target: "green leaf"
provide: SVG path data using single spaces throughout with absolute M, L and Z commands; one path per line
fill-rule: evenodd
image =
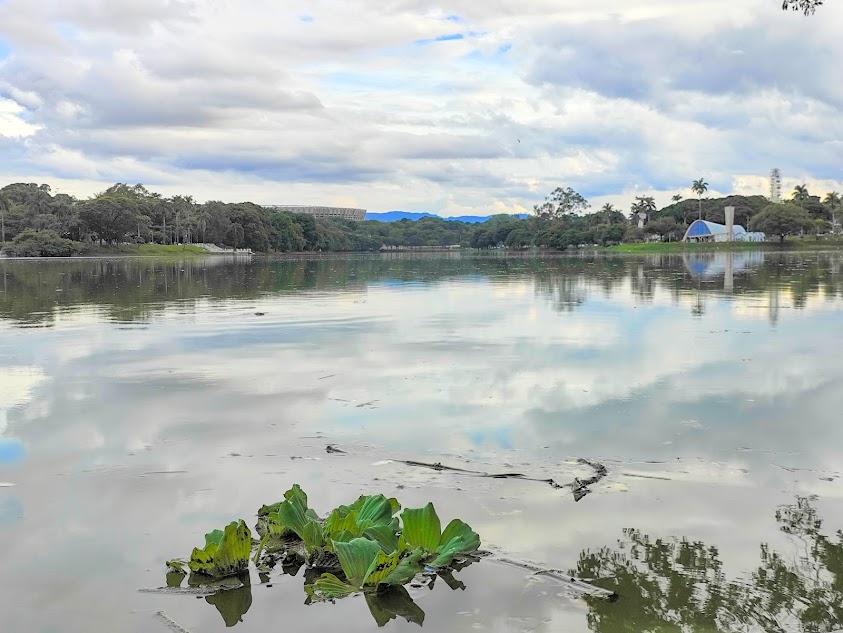
M 413 580 L 417 574 L 422 571 L 421 562 L 426 554 L 420 547 L 401 558 L 398 564 L 392 572 L 382 580 L 382 584 L 393 585 L 403 585 Z
M 224 531 L 216 530 L 205 535 L 206 544 L 204 549 L 194 548 L 187 566 L 194 572 L 211 576 L 217 578 L 222 578 L 240 573 L 248 568 L 248 562 L 252 544 L 250 531 L 243 520 L 227 525 Z
M 291 532 L 300 538 L 304 543 L 306 550 L 310 553 L 316 549 L 325 546 L 325 541 L 323 531 L 316 514 L 311 509 L 307 508 L 307 496 L 298 485 L 294 485 L 292 489 L 285 493 L 285 501 L 277 505 L 277 511 L 273 514 L 268 514 L 264 517 L 265 521 L 266 533 L 271 537 L 282 537 Z
M 308 497 L 297 483 L 284 494 L 285 500 L 271 505 L 264 505 L 259 509 L 256 530 L 261 537 L 268 535 L 274 538 L 285 538 L 294 534 L 303 540 L 302 532 L 309 521 L 319 522 L 315 511 L 307 507 Z
M 397 521 L 393 522 L 393 515 L 396 509 L 401 507 L 395 499 L 387 499 L 382 495 L 360 496 L 354 503 L 348 506 L 340 506 L 331 512 L 325 522 L 324 529 L 326 540 L 338 540 L 337 535 L 347 532 L 355 537 L 363 537 L 367 528 L 383 525 L 387 526 L 391 525 L 394 533 L 397 529 Z
M 358 513 L 348 509 L 348 506 L 342 506 L 333 510 L 326 520 L 324 526 L 324 531 L 328 540 L 332 539 L 341 540 L 336 538 L 337 535 L 346 532 L 358 537 L 362 535 L 362 531 L 358 529 L 357 519 Z
M 382 550 L 388 554 L 391 554 L 399 549 L 399 540 L 393 527 L 389 525 L 376 525 L 366 529 L 363 534 L 365 537 L 375 541 L 380 545 Z
M 391 520 L 394 513 L 391 502 L 382 495 L 379 495 L 358 498 L 358 502 L 362 500 L 362 503 L 358 513 L 358 523 L 363 524 L 368 522 L 369 525 L 375 525 L 388 524 Z
M 459 555 L 477 551 L 480 546 L 480 538 L 469 526 L 460 520 L 456 519 L 449 523 L 442 535 L 436 550 L 437 556 L 428 564 L 432 567 L 446 567 Z
M 306 551 L 309 553 L 313 552 L 314 550 L 323 546 L 325 542 L 322 527 L 318 522 L 308 519 L 300 535 L 304 543 Z
M 346 597 L 360 590 L 342 581 L 334 575 L 329 573 L 326 573 L 321 576 L 311 585 L 305 585 L 305 592 L 313 599 L 320 600 L 329 600 Z
M 276 514 L 278 521 L 281 525 L 295 532 L 300 538 L 304 539 L 303 532 L 306 525 L 313 521 L 306 514 L 307 509 L 306 502 L 302 503 L 298 498 L 292 498 L 282 503 L 281 503 Z
M 180 559 L 175 559 L 166 561 L 166 565 L 168 568 L 168 572 L 172 572 L 186 574 L 184 567 L 186 563 Z
M 351 585 L 358 588 L 362 587 L 370 569 L 375 561 L 380 550 L 380 546 L 375 542 L 365 538 L 357 538 L 347 543 L 333 542 L 333 546 L 347 581 Z
M 348 531 L 343 531 L 338 534 L 333 535 L 331 538 L 331 543 L 336 542 L 347 543 L 354 539 L 360 537 Z M 332 545 L 327 548 L 331 549 Z
M 377 556 L 370 566 L 364 579 L 364 585 L 369 586 L 376 587 L 384 581 L 396 568 L 399 562 L 399 553 L 395 552 L 388 554 L 382 551 L 378 551 Z
M 405 509 L 400 516 L 403 526 L 402 538 L 410 549 L 420 548 L 429 553 L 436 552 L 441 536 L 441 523 L 431 502 L 423 508 L 417 509 Z
M 211 545 L 217 546 L 221 545 L 225 537 L 225 531 L 216 529 L 205 535 L 206 549 Z

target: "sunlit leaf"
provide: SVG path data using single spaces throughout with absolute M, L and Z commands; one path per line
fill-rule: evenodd
M 403 585 L 413 580 L 417 574 L 423 571 L 420 564 L 426 553 L 420 548 L 419 548 L 403 556 L 396 567 L 387 577 L 383 579 L 382 584 L 395 585 Z
M 348 506 L 340 506 L 331 512 L 325 521 L 324 532 L 326 540 L 344 540 L 337 537 L 344 532 L 352 534 L 355 538 L 365 536 L 366 529 L 379 526 L 390 526 L 395 533 L 398 525 L 393 516 L 395 509 L 401 506 L 393 499 L 388 499 L 382 495 L 360 496 L 354 503 Z
M 185 574 L 186 573 L 184 568 L 187 563 L 183 560 L 179 559 L 175 559 L 166 561 L 166 565 L 168 568 L 168 572 L 172 572 Z
M 429 553 L 434 553 L 437 549 L 441 535 L 441 526 L 440 521 L 432 503 L 428 503 L 424 508 L 414 509 L 405 509 L 401 515 L 401 521 L 403 525 L 402 538 L 410 549 L 420 548 Z
M 243 520 L 227 525 L 224 531 L 216 530 L 206 535 L 206 544 L 204 549 L 194 548 L 187 566 L 194 572 L 211 576 L 217 578 L 221 578 L 237 574 L 247 569 L 251 547 L 251 532 Z
M 327 518 L 324 525 L 324 531 L 329 539 L 335 539 L 337 535 L 346 532 L 353 534 L 357 532 L 357 511 L 349 511 L 347 506 L 335 509 L 331 512 Z
M 399 554 L 397 551 L 387 555 L 384 551 L 378 551 L 377 556 L 370 566 L 364 579 L 364 585 L 375 587 L 384 581 L 396 568 L 399 562 Z

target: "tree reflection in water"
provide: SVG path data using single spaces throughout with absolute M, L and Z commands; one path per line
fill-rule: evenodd
M 833 539 L 822 532 L 822 522 L 812 504 L 814 498 L 797 498 L 796 503 L 778 508 L 776 518 L 781 530 L 791 538 L 799 555 L 788 557 L 773 551 L 768 544 L 761 544 L 759 567 L 745 580 L 726 579 L 717 548 L 686 540 L 654 539 L 634 529 L 626 529 L 616 548 L 604 548 L 596 552 L 584 551 L 571 575 L 593 580 L 595 585 L 618 592 L 621 599 L 614 603 L 589 598 L 588 628 L 599 633 L 654 631 L 766 631 L 829 632 L 843 627 L 843 533 L 838 531 Z

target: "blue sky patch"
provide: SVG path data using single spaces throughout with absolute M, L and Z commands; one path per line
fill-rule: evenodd
M 22 461 L 25 455 L 25 450 L 22 444 L 19 440 L 8 438 L 2 438 L 0 441 L 0 464 L 14 464 Z
M 427 45 L 439 42 L 456 41 L 463 40 L 465 39 L 465 35 L 461 33 L 452 33 L 438 36 L 434 38 L 422 39 L 414 41 L 418 45 Z

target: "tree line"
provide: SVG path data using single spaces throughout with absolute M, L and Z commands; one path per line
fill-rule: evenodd
M 252 203 L 197 202 L 190 196 L 165 197 L 142 186 L 118 183 L 85 201 L 53 191 L 48 184 L 14 183 L 0 189 L 0 241 L 9 255 L 69 255 L 93 248 L 126 243 L 173 244 L 211 243 L 261 252 L 375 251 L 385 248 L 462 246 L 474 248 L 504 247 L 518 249 L 533 247 L 560 249 L 582 245 L 604 245 L 651 240 L 676 241 L 696 218 L 723 223 L 725 205 L 735 206 L 735 222 L 774 235 L 825 233 L 831 231 L 842 200 L 836 192 L 829 193 L 824 200 L 810 194 L 804 184 L 797 187 L 789 203 L 773 205 L 763 196 L 730 196 L 718 199 L 703 199 L 709 185 L 701 178 L 690 186 L 698 200 L 684 200 L 677 194 L 669 205 L 659 210 L 652 196 L 636 196 L 627 215 L 609 203 L 592 212 L 589 202 L 571 187 L 555 189 L 529 218 L 501 214 L 480 225 L 432 217 L 388 223 L 319 218 L 306 214 L 280 212 Z M 645 222 L 639 229 L 639 218 Z

